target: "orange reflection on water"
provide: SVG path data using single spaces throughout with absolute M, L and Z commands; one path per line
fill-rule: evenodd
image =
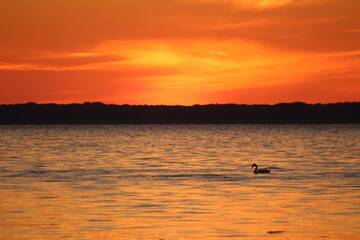
M 358 194 L 358 178 L 356 151 L 359 147 L 358 141 L 345 144 L 342 140 L 358 138 L 359 130 L 355 127 L 324 127 L 318 128 L 310 126 L 198 126 L 194 127 L 178 126 L 165 127 L 157 126 L 71 126 L 50 126 L 46 127 L 20 127 L 11 131 L 0 129 L 0 152 L 4 159 L 0 168 L 0 239 L 189 239 L 359 239 L 360 233 L 358 227 L 360 220 Z M 249 161 L 259 153 L 257 160 L 269 166 L 276 166 L 269 175 L 255 175 L 251 173 Z M 16 143 L 25 138 L 29 140 L 22 148 Z M 314 136 L 308 139 L 310 131 Z
M 145 180 L 137 182 L 118 183 L 116 187 L 103 185 L 97 186 L 90 181 L 83 185 L 81 191 L 60 183 L 29 183 L 20 191 L 1 190 L 1 233 L 2 239 L 20 239 L 24 238 L 39 239 L 182 239 L 262 239 L 266 237 L 277 239 L 318 239 L 322 237 L 328 237 L 332 239 L 357 239 L 354 235 L 360 219 L 358 215 L 354 215 L 342 213 L 350 205 L 342 199 L 351 199 L 351 194 L 342 195 L 330 194 L 326 196 L 312 196 L 304 192 L 291 190 L 282 192 L 271 187 L 262 188 L 258 186 L 240 187 L 237 182 L 231 183 L 212 181 L 206 183 L 195 181 L 180 180 L 176 183 L 161 182 L 154 180 Z M 282 231 L 274 234 L 268 234 L 269 231 Z M 35 187 L 36 193 L 28 190 Z

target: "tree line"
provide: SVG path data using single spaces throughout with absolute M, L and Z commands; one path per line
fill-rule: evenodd
M 290 103 L 283 103 L 271 105 L 218 104 L 183 106 L 151 105 L 121 105 L 105 104 L 98 102 L 87 102 L 80 104 L 39 104 L 33 103 L 0 105 L 0 124 L 254 124 L 260 124 L 264 123 L 279 124 L 287 123 L 291 124 L 300 123 L 360 123 L 360 102 L 335 103 L 331 104 L 308 104 L 300 102 Z

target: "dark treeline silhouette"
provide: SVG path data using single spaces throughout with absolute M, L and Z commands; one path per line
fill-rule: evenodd
M 346 103 L 323 104 L 285 103 L 273 105 L 250 105 L 220 104 L 185 106 L 174 106 L 126 105 L 108 105 L 98 102 L 93 103 L 73 104 L 57 105 L 59 104 L 40 104 L 32 103 L 20 104 L 0 105 L 0 124 L 178 124 L 225 124 L 248 123 L 360 123 L 360 102 Z

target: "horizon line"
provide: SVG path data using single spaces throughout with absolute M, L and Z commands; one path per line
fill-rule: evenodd
M 272 106 L 290 104 L 316 105 L 321 105 L 344 104 L 360 104 L 360 101 L 351 101 L 331 102 L 322 102 L 312 103 L 300 101 L 285 102 L 269 103 L 230 103 L 232 102 L 226 103 L 213 103 L 199 104 L 197 103 L 189 105 L 183 104 L 145 104 L 147 103 L 141 104 L 119 103 L 109 103 L 97 101 L 72 102 L 67 103 L 63 103 L 49 102 L 41 103 L 29 101 L 30 102 L 7 103 L 0 103 L 0 106 L 8 105 L 76 105 L 99 104 L 107 106 L 150 106 L 148 107 L 155 106 L 167 106 L 171 107 L 173 106 L 186 107 L 201 106 L 222 105 L 255 106 Z

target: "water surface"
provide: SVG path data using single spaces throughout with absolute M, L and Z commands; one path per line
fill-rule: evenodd
M 185 125 L 75 126 L 49 126 L 0 126 L 0 239 L 198 239 L 360 239 L 360 125 Z M 272 167 L 272 173 L 268 175 L 253 175 L 249 166 L 254 162 L 264 167 Z

